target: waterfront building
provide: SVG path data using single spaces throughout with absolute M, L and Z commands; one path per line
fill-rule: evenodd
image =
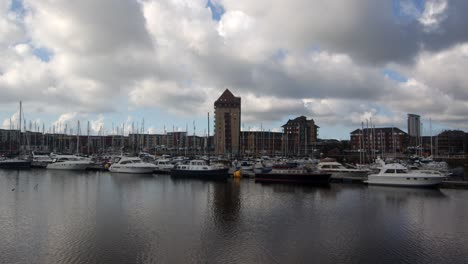
M 313 119 L 307 120 L 306 116 L 301 116 L 294 119 L 289 119 L 286 124 L 283 125 L 283 144 L 282 149 L 284 155 L 299 155 L 297 156 L 307 155 L 311 154 L 317 141 L 318 131 L 319 126 L 316 125 Z
M 235 97 L 227 88 L 214 104 L 215 114 L 215 150 L 216 154 L 228 154 L 237 155 L 240 151 L 241 106 L 241 97 Z
M 240 136 L 241 140 L 241 150 L 242 155 L 267 155 L 271 156 L 279 154 L 280 156 L 282 148 L 282 140 L 283 134 L 282 132 L 260 131 L 242 131 Z
M 417 146 L 421 145 L 421 125 L 420 116 L 415 114 L 408 114 L 407 122 L 408 130 L 408 134 L 410 142 L 409 143 L 410 146 Z
M 468 140 L 467 135 L 464 131 L 456 130 L 447 130 L 442 132 L 435 137 L 435 147 L 436 155 L 460 155 L 465 153 L 468 149 Z
M 14 130 L 0 129 L 0 153 L 2 153 L 6 154 L 11 152 L 12 153 L 17 153 L 19 150 L 18 146 L 19 144 L 19 132 L 18 130 Z
M 394 127 L 386 127 L 384 128 L 372 128 L 356 129 L 350 133 L 350 139 L 351 149 L 355 151 L 363 152 L 368 153 L 401 153 L 406 149 L 408 140 L 408 134 L 398 128 Z

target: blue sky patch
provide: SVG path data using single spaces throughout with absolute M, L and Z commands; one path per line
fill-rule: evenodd
M 225 11 L 223 6 L 219 4 L 215 3 L 214 3 L 210 0 L 208 0 L 206 6 L 210 8 L 212 15 L 212 19 L 216 21 L 219 21 L 221 18 Z
M 399 72 L 386 68 L 381 71 L 383 75 L 393 80 L 400 82 L 407 82 L 408 78 L 399 73 Z
M 273 55 L 273 59 L 276 61 L 281 61 L 285 59 L 288 53 L 287 50 L 283 49 L 278 49 Z
M 427 0 L 393 0 L 393 15 L 401 20 L 408 21 L 412 21 L 419 18 L 420 15 L 424 12 L 425 6 L 425 1 Z
M 49 62 L 52 55 L 50 52 L 43 48 L 37 48 L 33 50 L 33 53 L 36 57 L 45 62 Z
M 25 12 L 24 6 L 23 5 L 23 1 L 21 0 L 12 0 L 11 2 L 10 9 L 11 11 L 23 16 Z

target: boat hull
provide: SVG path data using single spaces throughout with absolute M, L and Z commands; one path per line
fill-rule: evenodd
M 34 161 L 34 159 L 31 163 L 31 167 L 34 168 L 46 168 L 50 163 L 51 165 L 52 161 L 48 162 L 44 161 Z
M 444 177 L 406 177 L 384 176 L 374 176 L 370 175 L 365 183 L 372 185 L 384 185 L 393 186 L 416 187 L 430 187 L 435 186 L 439 184 L 443 181 Z
M 138 174 L 152 174 L 154 170 L 154 167 L 137 167 L 119 166 L 111 165 L 109 169 L 110 172 L 115 173 L 119 173 Z
M 228 168 L 222 168 L 224 169 L 208 170 L 192 170 L 176 169 L 172 169 L 169 174 L 173 177 L 206 179 L 217 179 L 224 180 L 228 178 Z
M 255 175 L 255 181 L 262 183 L 284 183 L 317 184 L 328 184 L 332 175 L 328 173 L 303 173 L 299 174 L 277 173 L 269 173 L 260 173 Z
M 331 178 L 334 179 L 350 178 L 363 179 L 367 177 L 368 172 L 349 172 L 343 171 L 321 170 L 325 173 L 327 173 L 331 174 Z
M 58 163 L 54 163 L 48 164 L 46 168 L 48 169 L 59 170 L 86 170 L 89 165 L 90 167 L 90 164 L 88 163 L 69 163 L 62 162 Z
M 154 168 L 153 173 L 158 174 L 169 174 L 171 173 L 171 169 L 157 169 L 159 168 L 155 169 Z
M 9 160 L 7 161 L 0 161 L 0 169 L 29 169 L 31 166 L 31 162 L 27 161 L 19 160 L 12 160 L 14 161 Z

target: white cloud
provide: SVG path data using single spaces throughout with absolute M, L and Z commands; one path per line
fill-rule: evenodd
M 424 11 L 419 18 L 420 23 L 424 25 L 427 32 L 428 31 L 438 29 L 438 27 L 442 20 L 446 18 L 446 14 L 445 13 L 448 6 L 448 0 L 429 0 L 425 2 L 425 6 Z
M 279 123 L 294 115 L 306 115 L 323 124 L 357 125 L 364 119 L 375 119 L 376 124 L 403 123 L 407 111 L 417 111 L 454 123 L 468 119 L 464 109 L 468 101 L 467 78 L 468 37 L 465 33 L 467 21 L 464 17 L 465 1 L 427 0 L 424 10 L 419 12 L 411 1 L 402 2 L 403 12 L 413 15 L 417 20 L 400 24 L 392 13 L 392 1 L 352 0 L 307 1 L 303 0 L 281 1 L 220 0 L 215 3 L 225 9 L 220 21 L 213 21 L 205 0 L 180 0 L 176 1 L 146 0 L 132 1 L 128 0 L 76 1 L 24 0 L 25 14 L 20 16 L 11 12 L 8 1 L 0 3 L 0 105 L 22 100 L 48 114 L 63 114 L 54 122 L 75 124 L 77 120 L 91 120 L 93 132 L 115 120 L 109 120 L 105 113 L 154 108 L 184 118 L 213 111 L 213 102 L 226 87 L 242 98 L 243 121 L 253 124 L 263 122 Z M 405 83 L 399 83 L 383 76 L 381 68 L 394 68 L 410 80 Z M 38 47 L 51 53 L 49 60 L 43 61 L 35 55 Z M 126 132 L 132 121 L 126 120 Z
M 18 129 L 19 116 L 19 112 L 15 112 L 10 118 L 5 119 L 2 123 L 2 129 Z

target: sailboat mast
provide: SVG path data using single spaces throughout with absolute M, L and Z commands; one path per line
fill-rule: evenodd
M 79 153 L 79 144 L 80 144 L 79 140 L 80 132 L 80 122 L 78 119 L 77 124 L 77 147 L 76 151 L 78 155 Z
M 18 152 L 22 151 L 21 150 L 22 142 L 22 131 L 21 127 L 22 123 L 22 101 L 20 101 L 19 118 L 19 139 Z
M 208 156 L 210 152 L 209 153 L 210 149 L 209 141 L 210 135 L 210 120 L 209 111 L 208 114 L 208 123 L 207 138 L 207 148 Z
M 429 121 L 430 121 L 430 154 L 433 158 L 434 157 L 433 152 L 433 139 L 432 130 L 432 126 L 431 117 Z
M 90 152 L 90 123 L 88 120 L 87 127 L 87 153 L 89 156 Z

